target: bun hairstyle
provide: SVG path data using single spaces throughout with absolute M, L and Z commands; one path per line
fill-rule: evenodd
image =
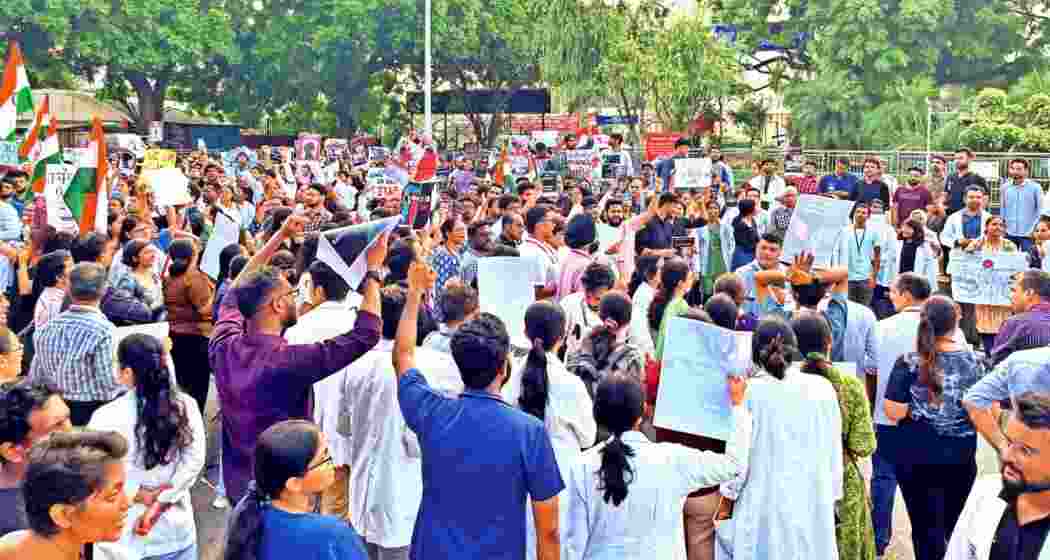
M 258 560 L 258 548 L 261 541 L 262 525 L 261 515 L 263 506 L 279 497 L 289 479 L 304 476 L 320 445 L 320 436 L 317 426 L 305 420 L 287 420 L 274 425 L 262 433 L 256 444 L 254 462 L 254 479 L 245 495 L 235 508 L 230 521 L 223 560 Z
M 603 492 L 604 502 L 618 506 L 626 499 L 629 485 L 633 482 L 635 473 L 628 460 L 635 455 L 635 451 L 622 440 L 622 434 L 634 428 L 644 411 L 645 393 L 639 381 L 631 376 L 615 374 L 604 378 L 596 388 L 594 398 L 594 413 L 596 422 L 608 429 L 613 437 L 600 449 L 601 465 L 597 473 L 600 479 L 599 489 Z
M 817 360 L 810 358 L 816 354 L 822 355 L 826 353 L 828 344 L 832 337 L 831 329 L 826 319 L 820 314 L 810 311 L 802 311 L 790 323 L 796 337 L 799 352 L 803 357 L 802 372 L 824 375 L 823 367 Z
M 637 258 L 635 264 L 635 269 L 630 280 L 628 287 L 628 295 L 633 298 L 636 291 L 640 285 L 659 273 L 659 263 L 661 257 L 654 255 L 646 255 Z
M 194 241 L 187 239 L 179 239 L 172 242 L 169 247 L 168 252 L 170 259 L 169 273 L 172 278 L 180 277 L 187 272 L 194 258 L 195 248 Z
M 954 302 L 949 298 L 942 296 L 932 296 L 923 304 L 920 314 L 920 319 L 916 346 L 920 361 L 919 368 L 918 381 L 927 387 L 931 398 L 931 402 L 939 402 L 943 394 L 944 382 L 943 370 L 936 363 L 937 356 L 936 343 L 936 338 L 951 336 L 957 327 L 958 321 L 958 312 Z
M 521 379 L 521 394 L 517 402 L 522 410 L 542 420 L 545 420 L 545 410 L 549 400 L 549 377 L 547 369 L 547 352 L 553 349 L 564 335 L 566 324 L 565 313 L 558 304 L 546 300 L 532 304 L 527 310 L 525 316 L 525 331 L 532 345 L 523 368 Z
M 754 331 L 752 342 L 752 358 L 755 363 L 771 375 L 777 379 L 783 379 L 786 371 L 793 361 L 793 357 L 797 352 L 797 344 L 795 334 L 791 328 L 784 320 L 777 317 L 768 316 L 759 322 Z
M 648 316 L 649 327 L 654 331 L 659 331 L 666 307 L 671 301 L 678 286 L 687 279 L 689 272 L 689 267 L 686 261 L 680 258 L 672 258 L 664 261 L 663 265 L 660 271 L 661 283 L 650 306 Z

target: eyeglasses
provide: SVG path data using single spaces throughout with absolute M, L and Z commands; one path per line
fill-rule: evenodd
M 330 465 L 334 464 L 334 460 L 330 454 L 326 453 L 325 457 L 322 461 L 315 465 L 309 466 L 304 474 L 310 473 L 314 470 Z

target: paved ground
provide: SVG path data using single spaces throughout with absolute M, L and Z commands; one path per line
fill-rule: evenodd
M 192 492 L 198 527 L 198 539 L 201 549 L 200 560 L 220 560 L 222 551 L 226 516 L 230 509 L 216 509 L 212 505 L 215 494 L 208 482 L 200 481 L 195 487 Z M 894 530 L 892 542 L 884 560 L 915 560 L 910 538 L 910 525 L 903 501 L 898 490 L 894 514 Z M 218 471 L 216 451 L 219 447 L 217 424 L 215 420 L 216 414 L 216 391 L 213 385 L 210 395 L 208 410 L 209 425 L 208 458 L 207 480 L 213 484 L 218 481 Z M 998 465 L 994 452 L 982 442 L 978 450 L 979 476 L 998 472 Z M 865 472 L 870 476 L 870 468 Z

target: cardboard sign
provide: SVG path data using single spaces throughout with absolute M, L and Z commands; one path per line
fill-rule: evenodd
M 791 263 L 794 257 L 803 252 L 814 254 L 814 265 L 823 268 L 829 267 L 845 228 L 850 224 L 850 213 L 854 205 L 852 201 L 835 199 L 816 195 L 800 195 L 785 235 L 781 261 Z
M 652 161 L 656 159 L 670 155 L 674 150 L 674 144 L 684 136 L 679 133 L 652 133 L 646 135 L 644 141 L 646 161 Z
M 699 189 L 709 187 L 712 181 L 712 161 L 708 158 L 683 158 L 674 160 L 673 188 L 678 189 Z
M 324 141 L 325 153 L 329 160 L 337 160 L 349 153 L 349 142 L 347 139 L 329 138 Z
M 373 198 L 383 200 L 401 200 L 403 189 L 399 184 L 393 183 L 382 183 L 376 185 L 372 188 Z
M 751 333 L 731 331 L 714 325 L 681 317 L 673 317 L 668 323 L 662 369 L 653 422 L 656 426 L 676 431 L 709 437 L 725 441 L 732 433 L 733 425 L 728 387 L 728 376 L 746 376 L 751 366 Z
M 164 123 L 159 121 L 154 121 L 150 123 L 149 132 L 149 138 L 150 142 L 157 143 L 164 141 Z
M 591 179 L 596 169 L 600 166 L 601 160 L 593 150 L 568 150 L 564 152 L 569 174 L 569 176 L 579 179 Z
M 146 151 L 141 168 L 145 170 L 152 169 L 158 169 L 175 168 L 177 153 L 173 150 L 151 149 Z
M 77 166 L 62 164 L 47 164 L 45 174 L 45 195 L 48 224 L 61 232 L 77 233 L 79 228 L 76 221 L 64 200 L 65 193 L 72 182 L 77 171 Z
M 188 188 L 189 178 L 184 175 L 180 169 L 173 168 L 143 170 L 142 178 L 153 188 L 155 204 L 159 207 L 181 206 L 191 204 L 193 199 Z
M 0 143 L 0 166 L 4 166 L 17 167 L 19 164 L 18 149 L 18 143 L 14 142 L 8 142 L 4 141 Z
M 538 144 L 540 143 L 544 144 L 547 148 L 551 148 L 557 146 L 559 137 L 559 131 L 555 130 L 539 130 L 531 132 L 531 136 L 534 143 Z
M 970 253 L 955 249 L 950 252 L 948 272 L 951 276 L 952 284 L 952 296 L 957 302 L 964 303 L 1006 306 L 1011 305 L 1011 294 L 1017 273 L 1026 270 L 1028 266 L 1026 253 Z
M 970 170 L 974 173 L 984 178 L 990 183 L 997 182 L 1000 177 L 999 166 L 998 162 L 994 161 L 981 161 L 975 160 L 970 163 Z
M 385 161 L 389 156 L 390 150 L 382 146 L 368 146 L 368 161 Z
M 322 151 L 321 135 L 317 134 L 301 133 L 295 143 L 296 158 L 299 160 L 314 161 L 320 161 Z

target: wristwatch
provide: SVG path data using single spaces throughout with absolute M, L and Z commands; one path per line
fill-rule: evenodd
M 371 279 L 375 281 L 378 285 L 382 286 L 382 276 L 378 270 L 368 270 L 364 278 L 366 280 Z

